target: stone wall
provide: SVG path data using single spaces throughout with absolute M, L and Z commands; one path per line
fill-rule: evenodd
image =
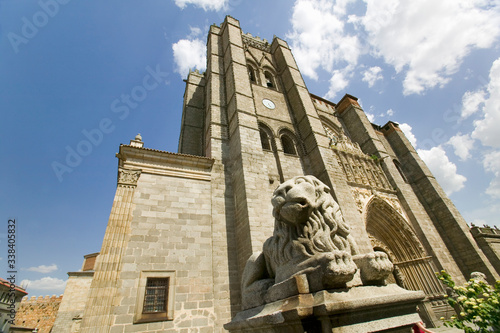
M 39 333 L 49 333 L 53 327 L 63 296 L 40 296 L 39 297 L 33 296 L 30 298 L 24 297 L 17 312 L 14 325 L 18 327 L 22 327 L 37 328 Z
M 151 332 L 160 330 L 164 332 L 178 332 L 183 328 L 200 328 L 214 325 L 213 283 L 212 278 L 212 249 L 210 208 L 210 182 L 188 179 L 143 174 L 138 184 L 134 201 L 136 206 L 131 223 L 130 239 L 122 261 L 123 265 L 120 275 L 119 297 L 111 332 L 123 332 L 134 320 L 135 313 L 143 311 L 137 305 L 138 298 L 145 290 L 138 290 L 138 282 L 141 272 L 159 271 L 175 272 L 174 302 L 174 320 L 152 323 L 134 324 L 134 332 Z
M 69 275 L 64 293 L 64 297 L 59 307 L 59 310 L 53 328 L 53 332 L 64 333 L 68 333 L 77 332 L 80 326 L 85 305 L 87 301 L 91 283 L 93 278 L 93 271 L 87 272 L 71 272 L 67 274 Z
M 473 226 L 471 229 L 471 233 L 476 241 L 478 245 L 489 260 L 498 273 L 500 274 L 500 230 L 495 228 L 487 227 L 488 226 L 483 227 Z

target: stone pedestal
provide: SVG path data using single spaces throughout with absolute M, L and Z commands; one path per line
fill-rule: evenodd
M 376 332 L 410 332 L 411 325 L 421 320 L 416 311 L 417 306 L 426 296 L 420 291 L 409 291 L 401 288 L 396 285 L 386 286 L 362 286 L 345 289 L 325 290 L 307 294 L 301 294 L 253 308 L 238 313 L 231 322 L 223 326 L 231 333 L 242 332 L 264 332 L 287 333 L 311 332 L 334 333 L 338 332 L 347 333 Z

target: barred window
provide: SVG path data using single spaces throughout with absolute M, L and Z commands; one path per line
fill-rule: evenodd
M 137 298 L 134 317 L 134 323 L 141 323 L 172 320 L 174 319 L 175 282 L 175 271 L 141 271 L 140 274 L 137 292 Z
M 167 307 L 169 278 L 148 278 L 145 291 L 143 313 L 150 313 L 167 312 Z

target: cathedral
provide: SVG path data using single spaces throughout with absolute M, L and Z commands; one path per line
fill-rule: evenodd
M 444 287 L 435 277 L 435 272 L 445 269 L 459 283 L 465 282 L 473 271 L 481 271 L 491 283 L 498 278 L 500 268 L 493 265 L 478 247 L 465 221 L 396 123 L 391 121 L 382 126 L 371 123 L 353 95 L 347 94 L 334 103 L 309 92 L 286 41 L 276 37 L 270 42 L 242 32 L 239 21 L 228 16 L 220 26 L 211 25 L 207 39 L 207 66 L 205 72 L 191 71 L 186 81 L 178 153 L 172 153 L 147 147 L 139 134 L 126 145 L 119 146 L 117 189 L 100 253 L 85 256 L 82 271 L 69 273 L 69 279 L 52 332 L 226 332 L 225 326 L 243 309 L 241 283 L 246 262 L 274 232 L 271 198 L 278 185 L 296 176 L 312 175 L 324 183 L 339 206 L 361 253 L 384 252 L 395 267 L 387 282 L 414 291 L 422 291 L 425 297 L 419 305 L 419 314 L 427 323 L 438 324 L 438 318 L 452 316 L 453 310 L 446 304 Z

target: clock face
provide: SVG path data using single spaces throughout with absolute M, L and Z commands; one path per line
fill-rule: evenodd
M 271 100 L 267 99 L 263 99 L 262 101 L 263 105 L 269 109 L 275 109 L 275 105 Z

